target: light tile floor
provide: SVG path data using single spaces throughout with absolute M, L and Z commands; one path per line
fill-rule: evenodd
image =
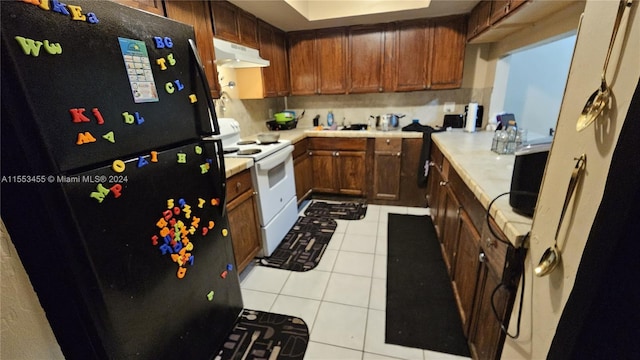
M 365 219 L 355 221 L 337 220 L 338 226 L 318 266 L 308 272 L 294 272 L 255 265 L 247 268 L 241 275 L 242 294 L 245 308 L 297 316 L 306 322 L 310 331 L 310 342 L 304 359 L 336 360 L 340 359 L 357 360 L 408 359 L 422 360 L 439 359 L 464 359 L 453 355 L 384 343 L 385 332 L 387 229 L 388 213 L 427 215 L 430 210 L 422 208 L 369 205 Z M 302 208 L 299 215 L 304 215 Z

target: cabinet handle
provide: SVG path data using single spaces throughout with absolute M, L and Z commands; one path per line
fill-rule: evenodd
M 439 185 L 442 186 L 446 186 L 448 183 L 448 181 L 440 181 Z
M 395 155 L 398 157 L 401 157 L 401 152 L 399 152 Z
M 483 252 L 482 251 L 479 255 L 479 260 L 482 264 L 483 263 L 487 261 L 487 257 L 485 253 Z
M 379 87 L 378 90 L 379 92 L 383 92 L 383 88 L 381 87 Z
M 313 154 L 312 150 L 311 152 L 310 150 L 308 153 L 309 156 L 312 156 Z
M 496 247 L 496 241 L 492 239 L 489 236 L 486 240 L 486 243 L 487 247 Z
M 431 161 L 429 161 L 428 166 L 433 167 L 435 166 L 435 162 Z
M 242 185 L 242 183 L 241 182 L 237 182 L 236 187 L 238 191 L 241 187 Z
M 335 152 L 334 155 L 334 156 L 339 157 L 339 155 L 340 157 L 339 152 Z
M 390 144 L 390 139 L 386 139 L 386 144 Z

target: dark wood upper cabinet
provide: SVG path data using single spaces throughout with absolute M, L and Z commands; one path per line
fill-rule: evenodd
M 240 35 L 237 21 L 239 9 L 234 5 L 225 1 L 211 1 L 211 11 L 213 15 L 213 27 L 215 36 L 221 39 L 233 42 L 238 43 L 240 39 Z
M 254 48 L 258 48 L 258 41 L 257 18 L 251 14 L 226 1 L 211 1 L 211 10 L 213 14 L 213 21 L 214 33 L 216 37 L 232 42 Z
M 317 67 L 318 71 L 317 76 L 318 94 L 342 94 L 346 92 L 347 84 L 347 51 L 346 28 L 333 28 L 329 29 L 316 30 L 317 62 Z
M 452 18 L 440 19 L 433 21 L 433 35 L 431 56 L 429 57 L 431 73 L 429 88 L 435 90 L 457 88 L 461 86 L 462 80 L 466 39 L 466 31 L 467 21 L 466 17 L 457 16 Z
M 431 42 L 431 28 L 427 20 L 420 20 L 416 21 L 408 21 L 399 23 L 397 27 L 396 34 L 395 62 L 394 67 L 395 78 L 394 91 L 405 91 L 424 90 L 428 88 L 430 76 L 428 66 L 428 60 L 430 56 Z
M 273 27 L 273 59 L 272 63 L 275 76 L 275 87 L 277 96 L 288 96 L 290 93 L 289 69 L 287 53 L 287 43 L 286 34 L 281 30 Z
M 114 2 L 119 3 L 126 6 L 142 10 L 156 14 L 161 16 L 165 16 L 165 12 L 162 4 L 162 0 L 113 0 Z
M 469 39 L 475 36 L 488 28 L 491 24 L 491 13 L 492 1 L 484 0 L 478 3 L 474 8 L 469 15 L 469 18 L 467 32 L 467 38 Z
M 257 18 L 253 15 L 242 10 L 239 10 L 237 20 L 238 23 L 239 41 L 242 44 L 252 48 L 259 48 L 258 39 Z
M 205 71 L 212 97 L 217 98 L 220 96 L 220 86 L 218 80 L 218 75 L 216 66 L 214 62 L 215 56 L 213 45 L 213 30 L 211 24 L 211 15 L 208 2 L 198 1 L 165 0 L 165 4 L 167 17 L 193 26 L 195 31 L 196 43 Z
M 272 26 L 260 20 L 258 23 L 259 47 L 259 52 L 261 57 L 270 61 L 270 66 L 261 68 L 263 85 L 263 97 L 273 97 L 277 96 L 275 67 L 276 63 L 274 59 L 275 50 L 274 45 L 275 42 L 274 33 Z
M 317 60 L 317 56 L 315 38 L 315 31 L 295 31 L 287 34 L 289 43 L 288 50 L 290 85 L 292 95 L 311 95 L 316 94 L 317 90 L 316 86 Z
M 349 69 L 349 82 L 348 93 L 365 93 L 380 92 L 384 91 L 384 72 L 385 38 L 384 25 L 371 25 L 369 26 L 358 26 L 350 27 L 348 31 L 349 57 L 348 63 Z
M 490 20 L 491 24 L 495 23 L 501 19 L 508 14 L 509 8 L 510 0 L 493 0 L 492 3 Z

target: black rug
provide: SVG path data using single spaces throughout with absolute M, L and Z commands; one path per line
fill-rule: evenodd
M 315 216 L 326 217 L 335 219 L 350 220 L 358 220 L 363 219 L 366 215 L 367 207 L 367 203 L 351 202 L 340 202 L 338 203 L 319 201 L 314 200 L 307 208 L 305 211 L 305 215 L 310 216 Z
M 385 341 L 389 343 L 464 356 L 471 356 L 463 332 L 461 319 L 458 312 L 454 295 L 431 218 L 427 216 L 389 214 L 388 223 L 387 301 L 386 308 L 386 328 Z
M 336 221 L 329 218 L 310 216 L 300 216 L 292 228 L 274 251 L 271 256 L 261 260 L 261 265 L 294 271 L 307 271 L 316 267 L 325 251 L 328 244 L 337 226 Z
M 234 326 L 226 341 L 215 358 L 220 360 L 235 359 L 255 360 L 262 359 L 277 359 L 292 360 L 303 359 L 309 340 L 309 333 L 307 325 L 302 319 L 291 316 L 244 309 Z

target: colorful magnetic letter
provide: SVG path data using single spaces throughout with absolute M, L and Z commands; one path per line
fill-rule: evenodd
M 196 145 L 194 149 L 195 153 L 198 154 L 202 154 L 203 150 L 201 146 L 197 145 Z
M 92 111 L 93 115 L 96 117 L 97 121 L 98 124 L 100 125 L 104 124 L 104 120 L 98 108 L 93 108 Z
M 96 139 L 92 136 L 90 132 L 85 132 L 83 133 L 78 133 L 76 144 L 78 145 L 82 145 L 88 143 L 92 143 L 96 141 Z
M 90 122 L 90 119 L 84 115 L 85 108 L 73 108 L 69 110 L 69 111 L 72 117 L 72 122 L 76 123 L 89 122 Z
M 121 196 L 122 186 L 121 184 L 114 184 L 113 186 L 108 189 L 113 193 L 115 198 L 119 198 Z
M 103 138 L 112 143 L 115 143 L 114 131 L 110 131 L 102 136 Z
M 149 163 L 144 157 L 140 156 L 138 160 L 137 167 L 140 168 L 149 164 Z
M 190 103 L 192 103 L 192 104 L 197 102 L 197 96 L 195 94 L 191 94 L 189 95 Z
M 187 156 L 186 153 L 178 153 L 177 156 L 177 162 L 180 163 L 186 163 L 187 160 L 186 159 Z
M 15 38 L 21 46 L 23 51 L 26 55 L 31 55 L 35 57 L 39 56 L 40 47 L 44 44 L 40 41 L 35 41 L 32 39 L 28 39 L 21 36 L 15 36 Z
M 150 161 L 153 162 L 158 162 L 158 152 L 156 151 L 151 151 L 150 154 L 151 156 Z
M 120 160 L 115 160 L 112 164 L 112 168 L 115 172 L 120 173 L 124 171 L 126 166 L 125 165 L 124 161 Z
M 95 199 L 100 203 L 102 203 L 105 197 L 109 192 L 109 189 L 105 188 L 102 184 L 98 184 L 95 189 L 98 191 L 92 192 L 91 191 L 90 197 Z

